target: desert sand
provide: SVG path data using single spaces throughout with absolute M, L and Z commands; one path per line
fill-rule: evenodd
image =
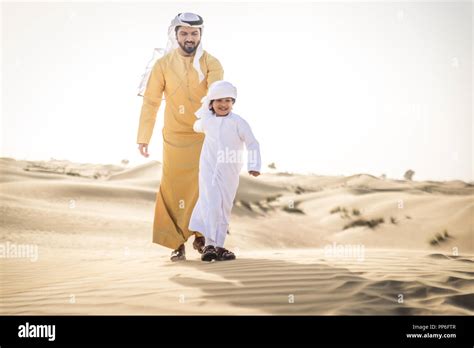
M 226 245 L 238 255 L 236 261 L 203 263 L 189 240 L 187 244 L 187 261 L 176 263 L 169 262 L 170 250 L 150 242 L 155 196 L 160 183 L 161 165 L 155 161 L 132 168 L 116 165 L 78 164 L 65 161 L 22 161 L 9 158 L 0 158 L 0 203 L 1 215 L 0 238 L 0 315 L 107 314 L 118 315 L 244 314 L 315 315 L 474 315 L 474 184 L 460 181 L 410 181 L 376 177 L 369 174 L 346 176 L 302 175 L 270 172 L 255 178 L 242 174 Z

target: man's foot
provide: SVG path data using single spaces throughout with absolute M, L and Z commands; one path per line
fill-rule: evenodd
M 174 262 L 178 261 L 182 261 L 186 260 L 185 253 L 185 246 L 183 243 L 178 249 L 174 250 L 171 254 L 170 260 Z
M 202 261 L 210 262 L 217 259 L 217 253 L 215 248 L 211 245 L 208 245 L 203 248 L 203 252 L 201 258 Z
M 196 236 L 194 241 L 193 244 L 193 248 L 199 252 L 201 255 L 203 252 L 203 251 L 205 244 L 205 237 L 198 237 Z
M 220 261 L 235 260 L 236 258 L 235 254 L 232 252 L 224 248 L 218 247 L 216 248 L 217 256 L 217 260 Z

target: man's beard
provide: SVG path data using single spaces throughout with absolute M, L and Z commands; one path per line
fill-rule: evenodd
M 182 44 L 178 42 L 179 45 L 183 51 L 189 54 L 191 54 L 195 52 L 200 43 L 200 41 L 199 41 L 192 47 L 186 47 L 186 43 L 184 44 Z

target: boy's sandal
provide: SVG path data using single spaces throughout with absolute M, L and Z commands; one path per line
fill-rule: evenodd
M 224 248 L 218 247 L 217 248 L 217 260 L 220 261 L 235 260 L 236 258 L 235 254 L 232 252 Z
M 203 252 L 201 258 L 202 261 L 210 262 L 217 259 L 217 252 L 213 245 L 208 245 L 203 248 Z
M 183 243 L 178 249 L 174 250 L 171 254 L 170 260 L 173 262 L 186 260 L 185 253 L 185 247 Z

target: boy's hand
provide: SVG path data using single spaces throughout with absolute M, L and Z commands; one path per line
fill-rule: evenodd
M 140 143 L 138 148 L 140 152 L 141 155 L 145 157 L 149 157 L 148 148 L 148 144 Z
M 256 177 L 260 175 L 260 172 L 256 171 L 249 171 L 249 174 Z

